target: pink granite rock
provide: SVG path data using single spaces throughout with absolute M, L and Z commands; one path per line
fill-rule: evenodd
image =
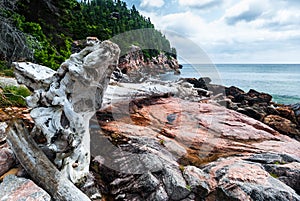
M 0 197 L 1 201 L 24 201 L 22 200 L 31 201 L 50 201 L 51 199 L 50 195 L 48 194 L 42 189 L 35 184 L 35 183 L 28 179 L 23 178 L 19 178 L 15 176 L 11 175 L 7 175 L 4 179 L 3 183 L 0 184 Z
M 15 157 L 11 149 L 10 150 L 7 144 L 0 146 L 0 176 L 7 172 L 10 168 L 12 168 L 16 161 Z
M 158 98 L 137 99 L 130 102 L 120 102 L 98 112 L 97 116 L 102 130 L 97 132 L 109 139 L 117 148 L 103 148 L 103 143 L 94 164 L 102 178 L 101 182 L 106 183 L 109 189 L 118 189 L 108 193 L 115 198 L 143 200 L 242 200 L 300 200 L 299 195 L 294 191 L 299 189 L 295 178 L 292 182 L 287 182 L 292 177 L 275 178 L 270 169 L 266 170 L 267 165 L 281 163 L 300 163 L 300 142 L 283 135 L 264 124 L 247 116 L 225 108 L 213 103 L 203 103 L 187 101 L 177 98 Z M 298 178 L 300 173 L 287 169 L 292 167 L 287 165 L 280 171 Z M 139 190 L 133 190 L 135 186 L 139 186 Z M 129 174 L 139 174 L 134 176 Z

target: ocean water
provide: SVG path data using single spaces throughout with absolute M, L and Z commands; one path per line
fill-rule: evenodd
M 181 69 L 181 77 L 193 77 L 197 78 L 207 76 L 212 78 L 212 82 L 216 84 L 220 84 L 228 87 L 231 86 L 235 86 L 240 88 L 246 92 L 251 89 L 254 89 L 260 92 L 270 93 L 273 97 L 273 101 L 278 103 L 289 104 L 300 103 L 300 64 L 226 64 L 206 65 L 200 64 L 202 65 L 183 65 L 183 69 Z

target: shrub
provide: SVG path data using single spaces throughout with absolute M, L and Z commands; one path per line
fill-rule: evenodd
M 26 106 L 25 98 L 31 94 L 31 93 L 26 87 L 22 86 L 19 87 L 15 86 L 7 86 L 3 88 L 2 89 L 0 97 L 0 105 L 1 107 L 14 106 L 22 107 Z
M 0 74 L 1 76 L 14 77 L 14 73 L 10 66 L 9 66 L 8 62 L 4 61 L 0 61 Z

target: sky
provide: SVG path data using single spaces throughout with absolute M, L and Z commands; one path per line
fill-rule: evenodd
M 155 27 L 163 32 L 171 42 L 172 46 L 176 47 L 181 62 L 188 61 L 191 63 L 201 63 L 202 58 L 206 56 L 214 63 L 300 63 L 300 0 L 124 0 L 130 8 L 134 4 L 141 14 L 150 18 Z

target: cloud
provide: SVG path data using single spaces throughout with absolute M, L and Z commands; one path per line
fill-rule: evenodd
M 262 2 L 259 0 L 244 0 L 230 8 L 226 10 L 225 19 L 228 25 L 234 25 L 239 22 L 242 21 L 250 22 L 255 20 L 263 14 L 266 10 L 268 1 Z
M 263 27 L 280 30 L 288 30 L 299 29 L 300 23 L 300 9 L 292 9 L 286 10 L 288 9 L 284 9 L 277 11 L 271 18 L 260 21 L 257 23 Z
M 142 0 L 141 5 L 140 3 L 140 7 L 145 8 L 147 8 L 152 7 L 150 8 L 156 7 L 160 7 L 164 5 L 165 4 L 164 0 Z
M 272 63 L 283 63 L 300 62 L 300 34 L 299 30 L 300 24 L 300 6 L 294 6 L 297 4 L 289 1 L 280 0 L 276 1 L 264 0 L 245 0 L 241 1 L 233 0 L 225 0 L 222 5 L 210 9 L 206 12 L 201 12 L 195 9 L 184 9 L 187 7 L 191 8 L 197 4 L 201 5 L 211 1 L 200 2 L 200 0 L 181 1 L 181 6 L 178 6 L 180 0 L 176 0 L 176 4 L 172 3 L 173 6 L 178 5 L 164 14 L 156 9 L 151 12 L 141 12 L 145 16 L 149 16 L 156 27 L 164 32 L 171 43 L 178 50 L 179 58 L 196 63 L 200 62 L 204 60 L 199 53 L 201 49 L 209 55 L 215 63 L 263 63 L 267 62 Z M 170 1 L 166 1 L 166 5 L 162 8 L 170 8 Z M 166 33 L 165 30 L 176 33 L 182 37 L 179 37 L 174 34 Z M 191 48 L 192 41 L 198 48 Z
M 178 2 L 180 6 L 184 6 L 192 8 L 200 9 L 204 9 L 213 7 L 222 3 L 222 0 L 199 0 L 201 1 L 197 0 L 179 0 Z

